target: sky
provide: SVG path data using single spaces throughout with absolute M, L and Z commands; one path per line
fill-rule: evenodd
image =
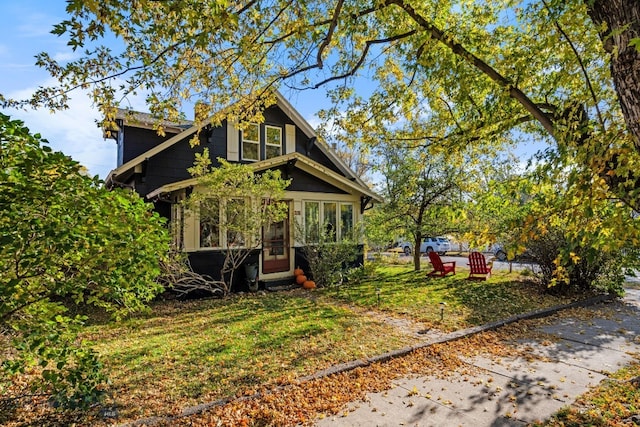
M 3 18 L 3 24 L 0 28 L 0 92 L 7 98 L 28 98 L 38 87 L 52 85 L 56 83 L 45 70 L 35 65 L 37 54 L 44 51 L 59 61 L 74 59 L 74 53 L 66 44 L 66 38 L 50 34 L 54 24 L 61 22 L 67 17 L 65 10 L 66 4 L 65 0 L 0 0 L 0 14 Z M 72 95 L 69 109 L 52 113 L 48 109 L 34 110 L 1 110 L 13 119 L 23 120 L 32 133 L 40 133 L 53 149 L 63 152 L 87 167 L 91 175 L 98 175 L 104 179 L 110 171 L 116 167 L 116 145 L 113 139 L 103 139 L 101 130 L 96 125 L 99 115 L 86 94 L 79 91 Z M 325 106 L 320 102 L 324 99 L 324 91 L 315 93 L 293 94 L 288 100 L 314 128 L 318 123 L 315 113 Z M 141 111 L 147 111 L 142 99 L 128 99 L 131 108 Z M 192 118 L 190 114 L 186 112 L 188 118 Z
M 3 24 L 0 28 L 0 91 L 5 97 L 21 99 L 27 98 L 37 87 L 55 85 L 54 81 L 45 70 L 36 66 L 35 54 L 45 51 L 59 61 L 74 59 L 75 54 L 66 44 L 66 38 L 57 36 L 50 33 L 54 25 L 66 19 L 65 0 L 0 0 L 0 14 L 3 18 Z M 99 115 L 86 94 L 77 90 L 72 96 L 69 110 L 51 112 L 47 109 L 33 110 L 7 110 L 1 111 L 13 118 L 22 120 L 32 133 L 38 133 L 48 140 L 52 148 L 69 155 L 86 167 L 92 175 L 98 175 L 104 179 L 110 171 L 116 167 L 116 143 L 111 139 L 103 139 L 101 130 L 96 125 Z M 329 106 L 323 89 L 318 90 L 284 94 L 301 115 L 315 128 L 319 123 L 315 113 Z M 128 98 L 128 106 L 139 111 L 147 111 L 143 100 Z M 518 149 L 522 161 L 538 150 L 525 144 Z M 192 118 L 191 112 L 185 112 L 188 118 Z

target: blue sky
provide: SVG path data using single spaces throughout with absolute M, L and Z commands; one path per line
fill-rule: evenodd
M 65 0 L 38 0 L 7 1 L 3 0 L 0 3 L 0 14 L 3 18 L 3 24 L 0 28 L 0 92 L 9 97 L 25 98 L 38 87 L 54 83 L 47 72 L 35 66 L 35 55 L 42 51 L 46 51 L 59 60 L 71 59 L 71 51 L 64 40 L 49 33 L 55 23 L 65 19 Z M 47 110 L 29 111 L 3 110 L 13 118 L 23 120 L 32 133 L 39 133 L 50 142 L 51 147 L 70 155 L 89 169 L 90 173 L 105 177 L 109 170 L 115 167 L 115 143 L 111 140 L 103 140 L 100 130 L 94 124 L 98 116 L 87 96 L 82 93 L 78 93 L 73 96 L 69 109 L 53 114 Z
M 53 25 L 66 19 L 65 0 L 24 0 L 18 1 L 0 0 L 0 14 L 3 18 L 3 24 L 0 28 L 0 93 L 8 97 L 27 98 L 37 87 L 56 84 L 45 70 L 35 66 L 35 55 L 44 50 L 59 61 L 74 59 L 74 53 L 66 44 L 66 40 L 50 33 Z M 47 110 L 27 111 L 7 110 L 3 113 L 24 121 L 33 133 L 39 133 L 48 140 L 53 148 L 71 156 L 89 169 L 90 173 L 105 178 L 109 171 L 116 167 L 116 147 L 113 139 L 103 140 L 101 131 L 96 125 L 99 115 L 87 95 L 78 90 L 72 97 L 69 110 L 53 112 Z M 316 127 L 318 121 L 315 115 L 320 109 L 328 106 L 323 88 L 315 91 L 285 92 L 290 102 L 311 125 Z M 522 143 L 517 151 L 523 161 L 536 151 L 537 147 Z M 142 99 L 128 99 L 128 106 L 141 111 L 147 110 Z M 192 116 L 190 112 L 185 112 L 188 118 Z
M 0 0 L 0 14 L 3 18 L 3 24 L 0 28 L 0 92 L 7 97 L 26 98 L 38 87 L 56 84 L 45 70 L 35 66 L 35 55 L 43 51 L 47 52 L 53 57 L 61 61 L 73 59 L 75 54 L 66 45 L 66 39 L 58 37 L 50 33 L 53 25 L 66 19 L 65 0 L 22 0 L 18 1 Z M 22 120 L 33 133 L 39 133 L 48 140 L 52 148 L 71 156 L 89 169 L 90 173 L 105 178 L 109 171 L 116 167 L 116 149 L 114 140 L 103 140 L 101 131 L 95 126 L 99 115 L 87 95 L 79 91 L 72 95 L 69 109 L 53 113 L 47 110 L 4 110 L 3 113 L 9 115 L 13 118 Z M 314 93 L 286 94 L 293 105 L 314 127 L 317 123 L 315 113 L 323 107 L 324 91 Z M 142 111 L 146 111 L 143 100 L 129 99 L 132 108 Z M 192 115 L 187 113 L 188 119 Z

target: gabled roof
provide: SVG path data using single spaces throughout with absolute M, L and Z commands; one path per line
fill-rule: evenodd
M 150 114 L 126 109 L 118 108 L 116 115 L 116 119 L 120 119 L 124 121 L 125 125 L 133 126 L 148 129 L 154 129 L 157 122 L 157 119 Z M 193 121 L 189 120 L 171 121 L 163 120 L 158 123 L 164 128 L 165 132 L 174 133 L 178 133 L 193 126 Z
M 184 140 L 202 129 L 210 123 L 204 122 L 186 129 L 138 156 L 134 158 L 113 170 L 108 174 L 106 181 L 107 186 L 121 175 L 133 169 L 139 164 L 179 142 Z M 317 138 L 317 134 L 311 126 L 293 107 L 279 92 L 275 92 L 277 100 L 276 105 L 281 109 L 308 138 L 313 138 Z M 363 187 L 367 186 L 337 155 L 323 140 L 316 139 L 316 145 L 339 169 L 346 176 L 350 179 L 354 180 Z
M 257 172 L 281 166 L 294 160 L 297 168 L 310 173 L 339 188 L 351 193 L 359 193 L 370 198 L 373 201 L 381 203 L 383 200 L 373 191 L 366 186 L 351 180 L 343 176 L 305 156 L 297 152 L 295 152 L 270 159 L 248 164 Z M 180 181 L 164 185 L 154 190 L 145 196 L 148 199 L 152 199 L 160 195 L 169 193 L 198 184 L 198 178 L 191 178 L 189 179 Z

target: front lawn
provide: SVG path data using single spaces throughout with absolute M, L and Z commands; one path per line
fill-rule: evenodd
M 383 353 L 415 343 L 419 338 L 388 322 L 389 318 L 404 318 L 425 328 L 451 331 L 488 322 L 523 312 L 567 302 L 566 300 L 540 295 L 533 285 L 514 274 L 497 273 L 487 282 L 466 281 L 466 271 L 448 278 L 426 278 L 426 272 L 413 272 L 410 266 L 380 266 L 371 277 L 338 289 L 297 290 L 282 292 L 235 295 L 223 300 L 165 301 L 153 304 L 151 313 L 121 322 L 102 322 L 87 327 L 83 337 L 94 342 L 111 380 L 107 404 L 118 407 L 118 423 L 151 416 L 178 413 L 185 407 L 228 397 L 251 394 L 261 385 L 288 384 L 300 377 L 336 364 Z M 441 314 L 441 301 L 446 304 Z M 24 413 L 22 419 L 30 417 Z
M 561 298 L 543 294 L 538 286 L 515 273 L 495 272 L 488 281 L 465 280 L 469 272 L 464 270 L 455 275 L 442 278 L 426 277 L 429 267 L 425 271 L 415 272 L 410 265 L 378 266 L 374 277 L 338 290 L 325 290 L 322 295 L 329 302 L 335 300 L 365 308 L 378 310 L 395 315 L 405 316 L 422 323 L 427 327 L 432 327 L 447 331 L 452 331 L 487 323 L 537 309 L 570 302 L 568 298 Z
M 97 343 L 95 347 L 103 356 L 116 393 L 116 402 L 129 404 L 124 410 L 129 416 L 140 417 L 238 394 L 249 393 L 260 384 L 286 382 L 294 378 L 342 362 L 370 356 L 406 345 L 413 340 L 372 317 L 360 314 L 324 299 L 315 299 L 315 293 L 299 291 L 237 296 L 222 300 L 155 303 L 151 316 L 129 320 L 122 323 L 94 326 L 88 329 L 86 337 Z

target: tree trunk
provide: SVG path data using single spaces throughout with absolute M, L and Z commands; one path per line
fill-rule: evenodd
M 636 149 L 640 152 L 640 54 L 637 48 L 629 45 L 633 38 L 640 38 L 640 0 L 584 0 L 587 5 L 589 15 L 599 29 L 605 50 L 611 55 L 610 69 L 626 124 L 633 138 Z

